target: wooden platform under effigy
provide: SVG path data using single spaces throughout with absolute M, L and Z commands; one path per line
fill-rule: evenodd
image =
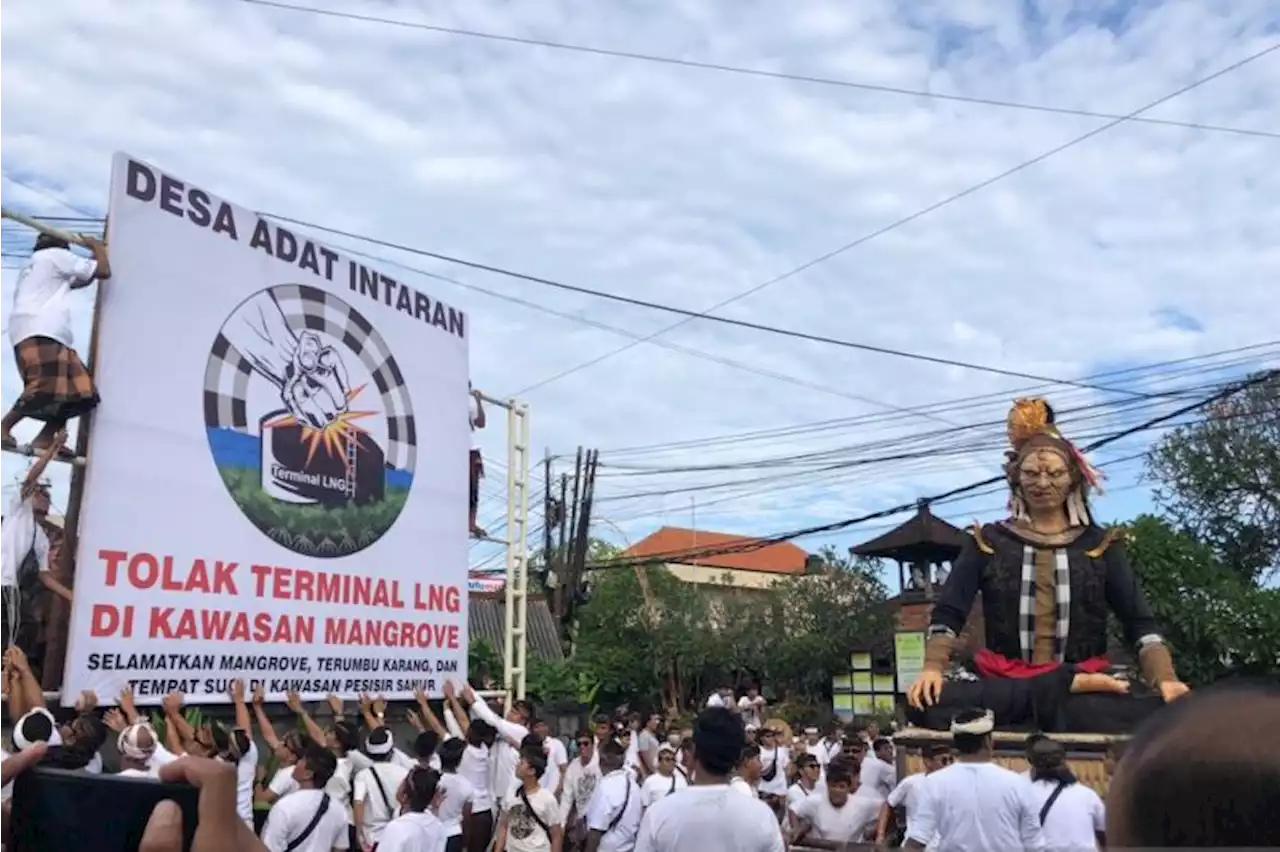
M 1113 744 L 1127 742 L 1129 737 L 1125 735 L 1093 734 L 1064 734 L 1051 734 L 1053 740 L 1062 744 L 1067 750 L 1069 765 L 1079 781 L 1105 797 L 1110 780 L 1105 767 L 1106 754 Z M 950 743 L 953 736 L 948 732 L 909 727 L 894 733 L 893 738 L 897 751 L 897 770 L 900 777 L 924 771 L 920 748 L 931 743 Z M 995 748 L 994 762 L 1016 772 L 1024 772 L 1028 767 L 1024 754 L 1027 732 L 994 731 L 993 736 Z

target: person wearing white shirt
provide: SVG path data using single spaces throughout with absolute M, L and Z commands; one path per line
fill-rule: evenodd
M 635 852 L 714 852 L 721 849 L 739 852 L 785 852 L 786 846 L 776 819 L 769 809 L 753 795 L 744 796 L 730 789 L 729 777 L 745 749 L 745 733 L 741 722 L 728 708 L 709 708 L 702 711 L 695 722 L 692 736 L 694 769 L 691 786 L 677 794 L 660 799 L 646 811 L 635 845 Z
M 733 689 L 727 686 L 723 686 L 710 695 L 706 703 L 706 708 L 717 707 L 724 708 L 732 710 L 736 709 L 736 704 L 733 700 Z
M 759 792 L 762 770 L 760 746 L 753 744 L 747 744 L 742 751 L 735 775 L 729 785 L 735 790 L 756 799 L 760 799 Z
M 757 789 L 762 798 L 780 818 L 785 815 L 785 802 L 788 788 L 787 781 L 787 771 L 790 761 L 789 750 L 778 742 L 779 736 L 776 730 L 767 726 L 759 730 L 761 772 Z
M 261 836 L 263 846 L 270 852 L 327 852 L 349 849 L 348 826 L 344 809 L 322 791 L 336 768 L 336 759 L 332 752 L 312 743 L 292 769 L 298 789 L 276 802 L 268 814 Z
M 689 784 L 676 763 L 676 749 L 669 744 L 665 743 L 659 747 L 657 754 L 657 767 L 656 772 L 646 778 L 641 789 L 642 806 L 647 809 L 659 800 L 686 788 Z
M 447 845 L 446 852 L 462 852 L 464 827 L 469 824 L 475 792 L 471 783 L 457 772 L 467 747 L 461 739 L 450 738 L 439 746 L 438 753 L 442 769 L 438 787 L 441 795 L 436 808 L 436 814 L 443 826 Z
M 502 811 L 492 852 L 548 852 L 562 848 L 563 830 L 558 804 L 552 794 L 540 786 L 540 778 L 545 769 L 545 755 L 531 752 L 520 755 L 517 761 L 516 774 L 519 783 L 502 799 Z
M 864 758 L 860 767 L 860 781 L 856 795 L 862 798 L 873 799 L 877 802 L 883 802 L 897 784 L 897 772 L 893 762 L 893 743 L 886 739 L 877 739 L 873 748 Z
M 496 737 L 496 732 L 492 727 L 480 720 L 473 720 L 468 724 L 465 734 L 466 745 L 457 773 L 469 782 L 473 791 L 471 815 L 465 830 L 467 849 L 473 852 L 483 852 L 488 846 L 496 825 L 495 813 L 498 803 L 493 799 L 491 790 L 492 780 L 491 749 Z
M 922 749 L 922 760 L 925 772 L 909 775 L 901 780 L 889 795 L 882 806 L 877 825 L 876 841 L 878 845 L 884 846 L 889 838 L 894 808 L 904 808 L 908 830 L 918 810 L 922 783 L 928 775 L 951 764 L 951 749 L 948 744 L 938 743 L 930 743 Z
M 992 762 L 994 713 L 973 708 L 958 713 L 950 727 L 957 755 L 955 763 L 928 775 L 923 783 L 916 817 L 909 826 L 905 849 L 920 850 L 936 841 L 937 848 L 962 852 L 997 849 L 1022 849 L 1040 852 L 1045 849 L 1044 839 L 1026 780 Z
M 124 728 L 118 735 L 116 743 L 120 757 L 118 777 L 158 778 L 158 768 L 153 766 L 152 760 L 157 746 L 157 739 L 154 731 L 148 722 L 138 721 Z
M 601 777 L 595 738 L 591 732 L 583 730 L 577 737 L 579 752 L 576 758 L 570 762 L 566 771 L 560 803 L 566 839 L 574 848 L 581 848 L 586 838 L 586 820 L 587 808 Z
M 585 852 L 632 852 L 643 814 L 641 791 L 632 774 L 623 767 L 625 753 L 619 743 L 606 743 L 598 757 L 603 777 L 594 792 L 586 813 L 587 835 Z
M 808 797 L 790 812 L 794 842 L 804 845 L 807 839 L 841 847 L 845 844 L 860 844 L 874 824 L 879 809 L 877 802 L 853 795 L 857 782 L 852 766 L 839 759 L 828 765 L 824 791 Z
M 529 734 L 528 726 L 532 717 L 532 709 L 528 702 L 521 700 L 514 701 L 505 718 L 500 717 L 484 701 L 479 699 L 468 683 L 462 687 L 462 699 L 469 703 L 471 716 L 484 722 L 496 730 L 497 734 L 490 751 L 492 780 L 489 788 L 494 801 L 504 801 L 515 785 L 517 766 L 519 762 L 521 744 Z
M 391 761 L 394 745 L 392 734 L 386 727 L 377 727 L 367 735 L 365 751 L 372 763 L 368 766 L 354 775 L 353 815 L 358 838 L 365 847 L 376 845 L 386 825 L 397 816 L 397 792 L 409 771 Z
M 549 725 L 544 719 L 537 719 L 532 726 L 532 732 L 542 740 L 547 761 L 547 768 L 540 782 L 544 788 L 550 790 L 558 799 L 562 793 L 564 775 L 569 761 L 567 749 L 562 741 L 557 737 L 552 736 Z
M 789 812 L 793 811 L 798 804 L 808 798 L 819 793 L 820 789 L 819 780 L 821 776 L 821 768 L 816 757 L 811 753 L 807 752 L 799 755 L 796 759 L 797 780 L 788 788 L 787 797 L 787 807 Z
M 386 825 L 377 844 L 378 852 L 441 852 L 449 847 L 444 823 L 431 809 L 437 797 L 441 775 L 435 770 L 421 764 L 409 771 L 396 793 L 401 814 Z
M 42 450 L 53 442 L 55 434 L 65 428 L 68 420 L 91 411 L 100 401 L 91 376 L 73 348 L 70 292 L 112 275 L 105 246 L 101 241 L 90 237 L 80 238 L 94 258 L 84 258 L 72 253 L 66 240 L 43 233 L 37 236 L 31 256 L 16 278 L 12 308 L 7 317 L 10 339 L 24 388 L 0 424 L 0 444 L 13 445 L 11 430 L 26 417 L 44 421 L 44 426 L 31 445 Z
M 812 751 L 817 758 L 822 771 L 823 777 L 825 777 L 825 768 L 832 760 L 841 755 L 843 742 L 838 723 L 832 722 L 827 727 L 825 734 Z
M 765 709 L 768 704 L 760 694 L 758 687 L 752 685 L 738 701 L 739 713 L 745 725 L 752 725 L 760 729 L 764 724 Z
M 1059 852 L 1091 852 L 1105 847 L 1105 807 L 1102 800 L 1095 791 L 1079 782 L 1067 764 L 1066 751 L 1062 744 L 1049 738 L 1042 738 L 1030 749 L 1031 769 L 1031 800 L 1041 826 L 1046 848 Z

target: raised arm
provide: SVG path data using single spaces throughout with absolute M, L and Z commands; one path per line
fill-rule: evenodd
M 289 691 L 286 695 L 286 701 L 289 708 L 294 711 L 302 722 L 308 736 L 317 743 L 323 744 L 326 739 L 325 731 L 311 716 L 303 703 L 299 694 L 295 691 Z
M 26 473 L 21 489 L 21 495 L 23 499 L 29 498 L 37 486 L 41 477 L 52 459 L 66 443 L 67 435 L 65 428 L 56 432 L 48 446 L 44 448 Z
M 518 748 L 523 740 L 528 734 L 528 730 L 523 726 L 502 718 L 489 707 L 487 703 L 477 697 L 471 687 L 468 685 L 464 687 L 463 698 L 470 700 L 470 711 L 473 716 L 494 727 L 501 736 L 514 746 Z
M 252 699 L 254 716 L 263 739 L 273 751 L 281 747 L 281 742 L 275 731 L 272 723 L 266 713 L 263 705 L 264 699 L 264 688 L 260 682 L 254 689 Z
M 455 735 L 464 739 L 469 728 L 469 716 L 456 695 L 452 682 L 446 680 L 443 690 L 445 699 L 447 703 L 445 708 L 446 722 L 452 717 L 454 726 L 458 727 L 458 731 Z M 453 731 L 453 725 L 449 729 Z
M 422 721 L 434 731 L 442 741 L 450 738 L 451 734 L 447 728 L 440 721 L 431 708 L 424 692 L 420 689 L 415 689 L 414 695 L 418 705 Z
M 39 682 L 32 673 L 25 653 L 16 645 L 11 645 L 7 652 L 6 667 L 9 683 L 9 706 L 12 720 L 16 720 L 31 710 L 45 707 L 45 700 Z

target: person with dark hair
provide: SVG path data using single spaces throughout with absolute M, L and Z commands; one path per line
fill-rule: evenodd
M 587 830 L 585 820 L 587 809 L 601 777 L 596 739 L 592 731 L 584 729 L 577 736 L 578 753 L 567 768 L 560 803 L 565 829 L 565 841 L 568 848 L 580 850 L 585 843 Z
M 439 852 L 447 848 L 446 829 L 442 822 L 432 810 L 440 798 L 439 783 L 442 776 L 435 770 L 421 764 L 409 771 L 396 794 L 401 811 L 400 815 L 387 824 L 377 844 L 377 852 Z
M 897 784 L 897 771 L 894 761 L 892 741 L 886 738 L 877 738 L 872 741 L 871 748 L 865 754 L 859 768 L 859 783 L 856 795 L 860 798 L 876 800 L 877 804 L 882 803 Z
M 9 334 L 18 369 L 23 381 L 23 391 L 0 423 L 0 444 L 13 445 L 11 430 L 23 419 L 32 418 L 44 421 L 44 426 L 31 443 L 34 448 L 43 449 L 53 443 L 55 435 L 65 428 L 68 420 L 89 412 L 100 402 L 94 381 L 73 348 L 70 292 L 112 275 L 105 245 L 94 237 L 82 236 L 79 241 L 94 257 L 85 259 L 71 252 L 67 240 L 42 233 L 36 239 L 32 254 L 16 279 L 13 307 L 8 315 Z
M 270 805 L 298 789 L 297 780 L 293 769 L 304 753 L 313 742 L 300 731 L 293 730 L 287 732 L 283 737 L 276 739 L 273 750 L 279 767 L 267 785 L 259 787 L 254 796 L 255 804 Z
M 589 803 L 586 815 L 587 834 L 584 846 L 585 852 L 629 852 L 633 849 L 643 813 L 640 787 L 635 781 L 631 771 L 625 767 L 626 753 L 623 747 L 614 740 L 602 747 L 599 757 L 600 770 L 603 776 Z
M 1026 736 L 1023 744 L 1024 752 L 1024 759 L 1026 760 L 1028 768 L 1021 773 L 1022 776 L 1030 780 L 1032 776 L 1032 753 L 1036 744 L 1046 738 L 1046 734 L 1039 732 L 1032 732 Z
M 563 827 L 558 804 L 550 792 L 541 787 L 540 779 L 546 768 L 546 760 L 542 754 L 530 751 L 521 753 L 516 766 L 516 776 L 519 784 L 511 790 L 501 803 L 502 812 L 494 844 L 494 852 L 559 852 L 563 842 Z
M 441 774 L 439 782 L 440 799 L 436 809 L 436 813 L 444 827 L 447 846 L 446 852 L 461 852 L 466 841 L 465 832 L 470 821 L 475 792 L 471 782 L 457 772 L 467 749 L 465 741 L 452 736 L 439 745 L 437 752 L 441 766 Z
M 1109 781 L 1113 778 L 1126 750 L 1127 742 L 1123 740 L 1115 740 L 1109 744 L 1104 756 L 1104 770 Z
M 517 786 L 516 768 L 521 756 L 521 745 L 530 732 L 529 727 L 533 721 L 533 707 L 525 700 L 515 700 L 505 718 L 501 717 L 476 695 L 474 689 L 467 683 L 462 688 L 462 700 L 469 703 L 470 714 L 473 718 L 481 720 L 494 728 L 497 734 L 490 753 L 493 764 L 491 794 L 494 800 L 499 802 L 505 799 L 510 791 Z M 542 762 L 545 767 L 545 758 Z
M 853 795 L 859 785 L 855 768 L 838 758 L 828 765 L 824 791 L 803 800 L 790 814 L 793 842 L 812 848 L 827 849 L 843 849 L 848 845 L 861 843 L 874 824 L 880 807 L 878 801 Z
M 967 852 L 1003 849 L 1043 850 L 1045 846 L 1036 811 L 1031 804 L 1029 786 L 1024 778 L 992 762 L 995 717 L 991 711 L 975 708 L 958 712 L 950 727 L 958 759 L 952 765 L 929 774 L 923 782 L 916 819 L 909 825 L 905 848 L 919 850 L 934 842 L 937 848 Z
M 608 715 L 604 714 L 598 714 L 593 721 L 593 726 L 596 750 L 597 755 L 604 742 L 612 737 L 613 733 L 613 727 L 612 722 Z
M 823 768 L 814 754 L 806 752 L 799 755 L 795 760 L 796 780 L 788 789 L 787 804 L 788 812 L 793 811 L 798 804 L 814 794 L 818 790 Z
M 754 744 L 745 744 L 738 760 L 735 773 L 730 783 L 731 788 L 740 793 L 754 799 L 759 799 L 759 787 L 760 777 L 763 770 L 761 762 L 761 751 L 759 746 Z
M 908 832 L 919 807 L 919 800 L 924 779 L 933 773 L 952 764 L 952 750 L 950 744 L 938 743 L 929 743 L 920 750 L 925 772 L 909 775 L 901 780 L 887 798 L 881 810 L 877 825 L 877 844 L 883 846 L 890 836 L 894 810 L 898 808 L 905 810 Z
M 549 790 L 559 799 L 563 790 L 565 776 L 569 759 L 567 749 L 560 738 L 552 735 L 549 723 L 544 718 L 536 718 L 530 730 L 541 740 L 547 760 L 547 770 L 541 780 L 543 787 Z
M 337 760 L 331 752 L 313 741 L 307 740 L 300 757 L 292 769 L 297 786 L 296 790 L 281 798 L 271 808 L 262 831 L 262 844 L 271 852 L 281 852 L 286 849 L 307 852 L 347 849 L 348 843 L 348 825 L 344 809 L 332 801 L 324 789 L 336 769 Z
M 737 852 L 786 852 L 783 835 L 773 814 L 758 798 L 740 795 L 729 787 L 729 777 L 745 749 L 745 733 L 741 720 L 726 707 L 712 707 L 702 711 L 695 720 L 692 737 L 693 775 L 691 786 L 678 794 L 661 799 L 646 811 L 636 843 L 635 852 L 710 852 L 714 850 L 733 850 Z
M 759 757 L 761 768 L 757 788 L 760 796 L 774 811 L 780 820 L 785 817 L 787 789 L 787 768 L 790 763 L 790 749 L 779 742 L 779 730 L 767 725 L 759 730 Z
M 1094 790 L 1078 782 L 1067 762 L 1065 746 L 1047 737 L 1040 737 L 1029 750 L 1032 806 L 1038 808 L 1037 813 L 1046 846 L 1054 850 L 1091 850 L 1105 847 L 1105 810 L 1102 800 Z
M 642 804 L 646 809 L 659 800 L 686 788 L 689 783 L 676 764 L 676 749 L 666 742 L 658 747 L 656 772 L 646 778 L 641 788 Z
M 384 726 L 375 728 L 367 734 L 364 752 L 372 763 L 354 775 L 353 807 L 353 817 L 359 841 L 367 848 L 376 845 L 384 829 L 396 815 L 396 793 L 409 771 L 393 761 L 394 739 L 390 730 Z
M 1280 734 L 1280 685 L 1273 681 L 1227 681 L 1181 698 L 1150 719 L 1129 742 L 1108 791 L 1106 836 L 1114 847 L 1218 847 L 1259 848 L 1280 847 Z M 1230 731 L 1223 732 L 1224 719 L 1230 722 Z M 1206 736 L 1206 732 L 1216 730 L 1220 735 Z

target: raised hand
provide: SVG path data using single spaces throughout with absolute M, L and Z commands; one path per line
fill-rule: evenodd
M 95 692 L 91 690 L 84 690 L 80 694 L 76 702 L 75 707 L 77 714 L 83 714 L 91 712 L 98 706 L 98 698 Z
M 283 400 L 290 411 L 301 423 L 318 429 L 327 426 L 348 409 L 346 371 L 340 355 L 334 347 L 325 345 L 316 332 L 304 331 L 299 336 L 282 393 Z
M 298 692 L 290 690 L 286 694 L 286 704 L 290 710 L 296 713 L 302 713 L 304 709 L 302 700 Z
M 252 696 L 252 703 L 256 706 L 261 706 L 264 702 L 265 698 L 264 685 L 260 682 L 254 686 Z
M 111 708 L 104 714 L 103 721 L 104 725 L 111 730 L 117 733 L 123 732 L 128 727 L 128 723 L 123 713 L 117 708 Z
M 237 704 L 243 703 L 245 695 L 245 685 L 242 679 L 237 678 L 230 681 L 228 688 L 228 694 L 232 701 Z
M 343 700 L 333 693 L 329 693 L 325 698 L 335 718 L 339 718 L 343 716 L 344 712 L 344 704 Z

